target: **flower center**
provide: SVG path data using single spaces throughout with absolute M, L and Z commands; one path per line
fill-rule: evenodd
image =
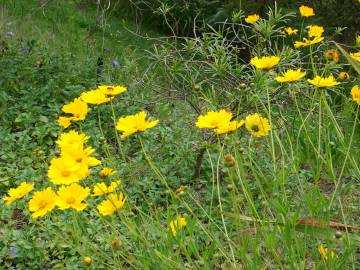
M 76 201 L 74 197 L 71 197 L 69 198 L 65 201 L 69 204 L 72 204 L 76 202 L 74 201 Z
M 258 125 L 253 125 L 251 128 L 252 131 L 257 132 L 260 130 Z
M 47 206 L 47 202 L 44 200 L 43 200 L 39 202 L 39 209 L 42 209 L 46 207 Z
M 113 91 L 115 89 L 112 87 L 108 87 L 107 90 L 109 91 Z
M 71 173 L 69 172 L 71 171 L 62 171 L 61 174 L 63 177 L 69 177 Z
M 82 158 L 80 158 L 82 157 L 78 158 L 75 160 L 77 163 L 81 163 L 82 162 Z

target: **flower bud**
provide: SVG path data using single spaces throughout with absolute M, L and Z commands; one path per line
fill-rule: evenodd
M 346 72 L 340 72 L 339 75 L 339 79 L 344 81 L 350 79 L 350 77 L 348 73 Z
M 92 261 L 91 257 L 84 257 L 84 260 L 83 261 L 85 265 L 91 265 Z
M 224 156 L 224 166 L 228 168 L 233 167 L 237 166 L 236 165 L 236 161 L 234 157 L 230 154 L 228 154 Z

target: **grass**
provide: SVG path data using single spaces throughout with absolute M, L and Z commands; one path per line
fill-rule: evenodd
M 0 19 L 1 35 L 0 62 L 3 72 L 0 76 L 1 106 L 0 193 L 5 194 L 8 189 L 24 181 L 35 183 L 36 191 L 50 186 L 57 190 L 46 177 L 51 158 L 58 157 L 60 151 L 55 141 L 63 130 L 56 124 L 62 105 L 99 84 L 123 84 L 130 89 L 109 105 L 92 106 L 85 122 L 71 125 L 91 137 L 87 145 L 95 147 L 95 157 L 102 160 L 102 166 L 114 167 L 118 173 L 106 180 L 97 176 L 101 167 L 93 168 L 91 175 L 80 183 L 92 188 L 97 182 L 121 180 L 120 191 L 127 195 L 125 206 L 110 217 L 101 217 L 96 207 L 104 198 L 89 197 L 87 210 L 81 212 L 55 210 L 39 220 L 31 218 L 26 199 L 17 201 L 8 208 L 2 202 L 0 212 L 0 269 L 291 269 L 358 269 L 360 237 L 357 228 L 349 226 L 359 224 L 359 133 L 358 106 L 351 100 L 349 90 L 359 80 L 355 69 L 344 60 L 338 64 L 321 60 L 324 51 L 334 45 L 326 41 L 308 54 L 283 45 L 293 41 L 278 36 L 274 31 L 293 15 L 281 16 L 279 9 L 269 12 L 271 20 L 261 22 L 256 32 L 246 28 L 248 41 L 255 44 L 252 49 L 259 55 L 268 51 L 281 56 L 280 70 L 301 66 L 311 79 L 312 71 L 336 74 L 341 70 L 349 72 L 351 79 L 334 88 L 318 91 L 303 80 L 287 86 L 274 83 L 275 71 L 262 72 L 242 63 L 243 50 L 229 41 L 230 28 L 211 29 L 201 37 L 189 38 L 178 44 L 166 39 L 146 40 L 141 35 L 160 36 L 143 26 L 139 27 L 111 8 L 105 11 L 79 1 L 60 2 L 22 1 L 2 1 Z M 263 138 L 252 137 L 244 127 L 224 137 L 194 127 L 198 115 L 222 108 L 232 111 L 235 119 L 243 119 L 249 114 L 257 112 L 269 120 L 272 130 Z M 143 110 L 159 121 L 159 126 L 119 141 L 114 127 L 116 119 Z M 187 224 L 173 235 L 168 226 L 179 217 L 185 217 Z M 329 253 L 321 255 L 317 248 L 322 245 L 329 249 Z M 114 58 L 120 62 L 120 68 L 116 69 L 111 62 Z M 258 41 L 264 36 L 268 37 L 266 44 Z M 5 37 L 8 31 L 14 32 L 14 37 Z

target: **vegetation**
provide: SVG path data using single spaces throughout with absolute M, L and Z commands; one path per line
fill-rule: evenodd
M 0 195 L 0 269 L 358 269 L 360 265 L 359 151 L 360 66 L 359 55 L 360 37 L 349 29 L 319 23 L 318 8 L 284 3 L 263 7 L 259 14 L 249 13 L 253 5 L 243 1 L 241 7 L 230 1 L 225 6 L 217 1 L 186 1 L 181 5 L 176 1 L 108 1 L 55 1 L 1 1 L 0 30 L 0 122 Z M 172 37 L 167 38 L 130 19 L 125 6 L 134 11 L 141 20 L 152 15 L 171 32 Z M 229 20 L 217 20 L 220 10 L 230 13 Z M 349 41 L 347 45 L 335 43 L 345 35 Z

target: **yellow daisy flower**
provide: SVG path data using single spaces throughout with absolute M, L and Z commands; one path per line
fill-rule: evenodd
M 119 119 L 116 126 L 116 129 L 123 132 L 121 136 L 123 138 L 125 138 L 133 134 L 138 132 L 142 132 L 157 125 L 159 121 L 160 120 L 156 120 L 152 121 L 146 120 L 147 114 L 143 111 L 134 115 L 130 115 Z
M 251 59 L 250 63 L 254 66 L 259 69 L 269 69 L 275 66 L 279 63 L 280 59 L 279 57 L 275 56 L 266 56 L 262 57 L 255 57 Z
M 57 195 L 55 201 L 55 203 L 61 211 L 69 208 L 72 208 L 78 211 L 80 211 L 84 210 L 87 206 L 87 204 L 83 202 L 86 199 L 90 192 L 89 188 L 85 188 L 76 183 L 74 183 L 68 186 L 63 186 L 57 191 Z
M 321 37 L 324 31 L 324 28 L 321 26 L 315 25 L 311 25 L 307 27 L 308 29 L 308 36 L 311 37 Z
M 115 174 L 116 173 L 118 172 L 116 170 L 111 168 L 106 167 L 102 169 L 99 173 L 100 176 L 104 178 L 107 177 L 108 177 Z
M 185 217 L 181 217 L 181 216 L 173 220 L 169 223 L 169 229 L 173 235 L 174 236 L 176 236 L 178 230 L 179 230 L 186 226 L 187 223 Z
M 99 86 L 98 88 L 101 92 L 107 96 L 114 96 L 122 93 L 128 90 L 127 89 L 127 88 L 123 86 L 119 86 L 105 85 L 101 85 L 103 86 Z
M 83 133 L 78 133 L 77 131 L 73 130 L 70 131 L 66 133 L 65 133 L 63 133 L 61 134 L 56 142 L 58 146 L 62 149 L 69 148 L 77 148 L 82 147 L 85 142 L 90 138 Z
M 74 101 L 70 102 L 70 103 L 63 106 L 62 109 L 63 112 L 68 113 L 73 115 L 73 117 L 71 117 L 71 120 L 76 121 L 83 120 L 85 119 L 88 112 L 88 107 L 86 103 L 84 102 L 79 98 L 75 98 Z
M 268 119 L 263 117 L 257 113 L 253 114 L 246 116 L 245 121 L 245 126 L 248 131 L 254 136 L 257 137 L 267 136 L 270 130 L 270 125 Z
M 303 38 L 303 41 L 295 41 L 294 46 L 296 48 L 304 47 L 319 43 L 324 40 L 324 37 L 316 37 L 311 40 L 312 39 Z
M 302 72 L 301 69 L 296 69 L 298 70 L 288 70 L 281 75 L 283 76 L 279 76 L 275 78 L 275 80 L 281 83 L 284 83 L 291 82 L 299 80 L 305 76 L 306 74 L 306 72 Z
M 245 22 L 251 24 L 253 24 L 257 22 L 260 18 L 260 16 L 256 14 L 252 14 L 254 15 L 250 15 L 245 18 Z
M 357 85 L 356 85 L 352 87 L 351 92 L 352 97 L 353 101 L 355 101 L 359 106 L 360 104 L 360 87 Z
M 71 166 L 69 166 L 63 158 L 56 158 L 51 160 L 50 165 L 48 171 L 48 176 L 51 182 L 57 185 L 66 185 L 77 182 L 81 180 L 90 174 L 88 167 L 75 168 L 75 169 Z
M 299 7 L 299 9 L 301 16 L 306 17 L 310 17 L 315 15 L 313 8 L 303 5 Z
M 72 117 L 64 117 L 60 116 L 57 121 L 58 125 L 64 128 L 66 128 L 70 126 L 71 124 Z
M 232 118 L 232 114 L 222 109 L 223 110 L 217 111 L 210 111 L 205 115 L 199 115 L 198 120 L 195 125 L 199 128 L 210 128 L 215 129 L 219 128 L 225 124 L 229 123 L 230 122 Z
M 44 190 L 35 192 L 28 204 L 29 206 L 29 211 L 32 212 L 32 217 L 35 218 L 41 217 L 45 215 L 49 212 L 53 210 L 55 206 L 55 200 L 56 194 L 50 187 L 45 189 Z
M 83 147 L 80 147 L 76 148 L 62 148 L 61 154 L 61 158 L 62 158 L 66 167 L 70 168 L 75 171 L 81 171 L 85 170 L 86 171 L 88 167 L 91 167 L 96 166 L 101 164 L 101 161 L 91 156 L 95 149 L 91 147 L 88 147 L 84 149 Z
M 360 52 L 356 52 L 358 53 L 350 53 L 350 56 L 355 60 L 359 62 L 360 62 Z
M 231 121 L 225 124 L 220 126 L 214 130 L 216 134 L 223 134 L 231 132 L 236 130 L 242 126 L 244 125 L 244 121 L 242 120 L 238 122 L 236 121 Z
M 80 96 L 80 97 L 84 103 L 85 102 L 89 104 L 97 105 L 105 103 L 110 101 L 115 97 L 109 97 L 106 95 L 101 91 L 96 89 L 97 90 L 92 90 L 85 92 L 83 92 Z
M 121 182 L 122 181 L 119 180 L 111 182 L 109 186 L 105 185 L 107 184 L 103 182 L 95 184 L 93 188 L 93 195 L 91 196 L 99 196 L 111 193 L 113 192 L 120 186 Z
M 321 77 L 317 75 L 316 74 L 315 78 L 306 80 L 311 84 L 317 87 L 330 87 L 335 86 L 339 84 L 341 84 L 340 83 L 336 81 L 334 77 L 331 74 L 329 77 L 325 78 Z
M 330 258 L 335 258 L 336 256 L 334 252 L 329 250 L 328 248 L 325 248 L 321 243 L 318 248 L 319 252 L 323 258 L 323 259 L 328 260 L 329 258 L 330 255 L 332 257 Z
M 340 72 L 339 75 L 339 79 L 345 81 L 345 80 L 349 80 L 350 79 L 350 75 L 346 72 Z
M 26 182 L 22 182 L 18 187 L 14 188 L 12 188 L 7 192 L 8 196 L 3 197 L 3 199 L 6 203 L 6 205 L 10 205 L 15 201 L 22 198 L 27 194 L 33 190 L 34 186 L 34 184 L 30 184 Z
M 296 35 L 298 33 L 298 29 L 292 29 L 291 27 L 287 27 L 283 29 L 285 30 L 284 31 L 289 35 Z
M 122 208 L 123 208 L 126 200 L 126 196 L 122 193 L 117 194 L 110 194 L 107 199 L 101 202 L 97 207 L 98 210 L 101 215 L 106 216 L 112 215 L 117 209 Z

